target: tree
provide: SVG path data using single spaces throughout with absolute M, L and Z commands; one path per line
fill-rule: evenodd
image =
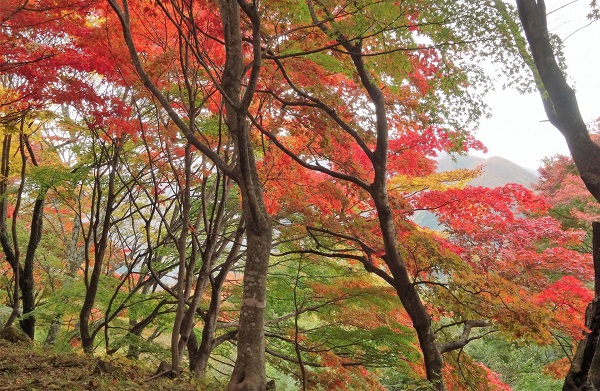
M 25 111 L 16 123 L 7 122 L 2 127 L 4 131 L 2 147 L 1 164 L 2 180 L 0 186 L 0 242 L 6 258 L 13 272 L 14 284 L 13 311 L 5 326 L 10 326 L 15 319 L 24 316 L 20 321 L 21 327 L 32 340 L 35 334 L 35 318 L 32 313 L 36 305 L 34 271 L 35 254 L 42 236 L 44 212 L 44 206 L 48 185 L 43 183 L 37 189 L 31 214 L 30 229 L 24 263 L 21 263 L 21 254 L 18 231 L 19 215 L 22 211 L 22 203 L 27 202 L 26 182 L 29 159 L 34 167 L 39 163 L 32 149 L 30 138 L 35 121 L 29 119 Z M 12 189 L 9 182 L 14 172 L 12 155 L 16 152 L 19 157 L 18 167 L 17 189 Z M 13 136 L 18 139 L 16 149 L 14 145 Z M 9 216 L 9 203 L 13 200 L 13 204 Z M 22 300 L 23 315 L 20 312 L 20 304 Z M 10 232 L 8 228 L 8 219 L 11 219 Z M 13 198 L 11 193 L 16 193 Z
M 235 147 L 235 159 L 233 167 L 198 136 L 195 120 L 200 108 L 190 98 L 185 119 L 180 116 L 166 97 L 149 76 L 136 49 L 132 28 L 128 3 L 109 0 L 109 4 L 117 16 L 123 31 L 123 36 L 136 71 L 144 84 L 160 103 L 171 119 L 194 147 L 207 156 L 225 173 L 236 181 L 242 194 L 242 207 L 248 245 L 246 265 L 244 273 L 244 298 L 242 302 L 240 325 L 238 333 L 238 355 L 228 390 L 259 390 L 265 388 L 266 380 L 264 365 L 264 340 L 263 329 L 266 294 L 266 279 L 272 235 L 269 217 L 265 210 L 261 184 L 258 178 L 246 114 L 253 97 L 261 67 L 260 26 L 256 4 L 228 1 L 219 2 L 219 13 L 204 13 L 211 18 L 219 17 L 223 28 L 224 60 L 222 73 L 218 77 L 219 82 L 214 87 L 222 96 L 225 109 L 224 118 Z M 181 74 L 190 95 L 197 87 L 191 66 L 195 62 L 217 81 L 216 70 L 209 67 L 213 60 L 209 60 L 200 44 L 196 31 L 198 24 L 195 18 L 197 10 L 193 4 L 186 5 L 173 2 L 159 7 L 174 24 L 173 28 L 178 32 L 177 40 L 183 60 Z M 244 78 L 244 56 L 240 17 L 241 9 L 253 24 L 251 40 L 253 44 L 252 58 L 250 64 L 251 72 L 248 80 Z M 242 93 L 242 81 L 246 88 Z
M 8 55 L 0 68 L 14 82 L 2 103 L 16 115 L 52 104 L 64 118 L 47 137 L 63 158 L 62 185 L 51 186 L 52 209 L 70 209 L 78 221 L 59 236 L 73 283 L 62 286 L 44 308 L 58 319 L 73 315 L 59 305 L 63 297 L 82 295 L 76 306 L 84 351 L 114 354 L 124 348 L 132 358 L 145 351 L 162 349 L 151 341 L 170 328 L 168 353 L 173 373 L 180 373 L 186 348 L 191 370 L 205 378 L 222 353 L 233 363 L 232 345 L 238 351 L 228 389 L 266 389 L 265 367 L 285 373 L 305 389 L 320 383 L 334 388 L 345 382 L 357 387 L 381 387 L 397 381 L 424 382 L 437 389 L 505 387 L 492 373 L 463 354 L 466 345 L 493 332 L 507 339 L 547 344 L 555 335 L 575 337 L 583 326 L 572 316 L 589 294 L 581 281 L 586 270 L 572 246 L 580 246 L 578 231 L 560 231 L 560 224 L 546 215 L 548 205 L 518 185 L 492 189 L 463 187 L 475 172 L 435 173 L 437 152 L 461 153 L 483 146 L 470 135 L 483 111 L 475 84 L 485 90 L 488 85 L 481 69 L 470 63 L 479 54 L 503 60 L 512 68 L 511 49 L 496 51 L 496 41 L 509 37 L 506 22 L 489 3 L 429 1 L 287 2 L 256 3 L 224 0 L 218 3 L 173 1 L 159 2 L 109 0 L 107 4 L 61 4 L 50 10 L 42 0 L 30 6 L 17 0 L 2 8 L 7 33 L 0 40 Z M 410 217 L 418 209 L 435 211 L 446 232 L 435 233 L 416 226 Z M 76 255 L 78 242 L 85 247 L 83 263 Z M 44 17 L 65 17 L 63 25 Z M 46 73 L 35 70 L 34 62 L 48 68 Z M 45 219 L 59 222 L 63 212 Z
M 41 112 L 51 104 L 60 104 L 68 101 L 78 106 L 99 105 L 100 100 L 91 86 L 93 82 L 72 75 L 91 70 L 90 63 L 81 60 L 94 52 L 83 46 L 78 51 L 66 37 L 74 31 L 82 33 L 82 28 L 85 24 L 87 2 L 39 2 L 29 5 L 27 1 L 16 1 L 3 4 L 0 15 L 2 35 L 0 44 L 4 49 L 0 69 L 3 82 L 0 105 L 3 123 L 15 125 L 21 122 L 21 130 L 19 136 L 19 147 L 22 164 L 20 189 L 17 198 L 17 213 L 13 217 L 12 239 L 6 231 L 6 204 L 3 204 L 2 247 L 14 268 L 19 264 L 19 250 L 14 230 L 25 183 L 27 153 L 32 165 L 37 166 L 26 127 L 26 118 L 35 112 Z M 46 193 L 52 186 L 51 180 L 41 181 L 32 216 L 31 233 L 20 283 L 23 294 L 24 312 L 31 312 L 35 306 L 35 297 L 33 276 L 34 254 L 42 235 L 42 225 Z M 6 134 L 4 138 L 3 174 L 8 174 L 10 145 L 12 135 Z M 22 321 L 27 333 L 33 338 L 35 319 L 31 317 Z M 3 194 L 5 194 L 7 176 L 3 181 Z
M 422 297 L 422 292 L 407 262 L 402 238 L 413 234 L 412 226 L 404 217 L 410 213 L 410 206 L 401 194 L 391 191 L 390 177 L 403 176 L 409 178 L 431 174 L 435 166 L 431 158 L 439 150 L 462 152 L 477 145 L 466 129 L 481 113 L 474 102 L 477 98 L 463 89 L 473 74 L 462 70 L 457 56 L 472 43 L 484 39 L 486 32 L 463 29 L 472 10 L 469 3 L 455 2 L 451 5 L 431 1 L 426 4 L 404 3 L 398 8 L 393 2 L 336 3 L 308 2 L 292 14 L 282 12 L 278 19 L 273 16 L 266 45 L 270 50 L 265 57 L 272 78 L 261 90 L 274 118 L 267 118 L 261 113 L 254 113 L 254 123 L 271 141 L 294 161 L 305 168 L 328 176 L 329 185 L 322 187 L 328 191 L 334 188 L 348 198 L 349 192 L 361 202 L 341 201 L 326 206 L 331 194 L 327 193 L 318 200 L 324 204 L 321 212 L 335 214 L 339 217 L 337 228 L 320 230 L 322 234 L 331 235 L 363 255 L 359 257 L 367 270 L 375 273 L 396 289 L 399 299 L 412 320 L 424 358 L 427 379 L 439 389 L 444 389 L 442 353 L 432 326 L 431 315 Z M 380 236 L 372 242 L 347 232 L 352 224 L 352 208 L 365 208 L 356 214 L 378 224 L 368 228 Z M 427 37 L 429 44 L 420 46 L 416 37 L 419 33 Z M 462 106 L 467 115 L 452 116 L 449 112 Z M 489 24 L 499 22 L 490 17 Z
M 548 119 L 564 136 L 580 176 L 588 190 L 596 200 L 600 201 L 600 146 L 591 139 L 586 125 L 579 110 L 575 93 L 566 80 L 564 73 L 557 63 L 547 26 L 545 1 L 541 0 L 516 0 L 520 20 L 531 52 L 531 58 L 524 52 L 525 60 L 534 73 Z M 586 312 L 586 324 L 591 331 L 579 345 L 577 353 L 565 381 L 564 390 L 575 390 L 600 387 L 600 381 L 597 375 L 599 361 L 595 360 L 598 344 L 595 336 L 600 328 L 600 324 L 595 320 L 600 309 L 597 302 L 600 284 L 596 283 L 594 300 Z M 600 273 L 600 262 L 594 255 L 594 270 L 597 280 Z M 517 46 L 523 44 L 517 36 Z

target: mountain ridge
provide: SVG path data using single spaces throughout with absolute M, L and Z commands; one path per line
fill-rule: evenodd
M 502 186 L 509 183 L 516 183 L 531 189 L 538 179 L 537 175 L 530 170 L 499 156 L 494 156 L 487 158 L 483 158 L 470 155 L 464 155 L 454 156 L 446 155 L 439 158 L 437 172 L 449 171 L 462 168 L 465 169 L 474 169 L 479 166 L 483 167 L 482 174 L 468 183 L 471 186 L 495 187 Z

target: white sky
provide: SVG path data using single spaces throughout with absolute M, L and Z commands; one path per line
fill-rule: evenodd
M 539 94 L 520 95 L 518 92 L 500 89 L 488 95 L 486 99 L 492 110 L 492 119 L 483 121 L 475 136 L 484 143 L 488 149 L 488 154 L 473 153 L 483 157 L 501 156 L 527 168 L 537 169 L 541 164 L 542 158 L 559 153 L 569 154 L 566 144 L 558 130 L 548 123 Z M 590 21 L 585 18 L 589 10 L 589 0 L 547 0 L 547 12 L 555 11 L 548 16 L 549 28 L 564 40 L 564 51 L 568 67 L 567 72 L 576 90 L 579 104 L 584 120 L 588 122 L 600 117 L 600 106 L 598 97 L 600 93 L 600 20 L 583 29 Z M 561 9 L 555 10 L 563 5 Z

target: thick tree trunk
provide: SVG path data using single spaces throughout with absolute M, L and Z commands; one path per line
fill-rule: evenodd
M 236 362 L 227 391 L 264 391 L 266 387 L 264 330 L 264 319 L 266 304 L 266 290 L 268 263 L 270 255 L 271 243 L 271 230 L 260 227 L 253 227 L 247 222 L 247 232 L 248 252 L 245 269 L 244 269 L 242 306 L 240 314 L 239 327 L 237 343 L 237 355 Z
M 592 224 L 593 230 L 593 257 L 595 277 L 595 297 L 586 310 L 586 326 L 590 331 L 579 344 L 564 382 L 563 391 L 583 391 L 600 390 L 600 284 L 600 222 L 595 222 Z
M 549 120 L 564 136 L 574 161 L 581 177 L 591 194 L 600 202 L 600 147 L 590 139 L 587 127 L 580 113 L 575 93 L 568 84 L 565 76 L 558 65 L 551 45 L 547 28 L 546 11 L 544 0 L 517 0 L 519 15 L 528 41 L 539 78 L 543 84 L 540 90 L 545 110 Z
M 548 119 L 564 136 L 580 175 L 587 188 L 596 199 L 600 202 L 600 147 L 590 139 L 588 130 L 579 110 L 575 94 L 558 65 L 550 41 L 547 25 L 546 8 L 543 0 L 516 0 L 519 15 L 531 52 L 535 65 L 534 74 L 539 75 L 541 96 Z M 591 332 L 580 342 L 562 390 L 600 390 L 600 353 L 598 353 L 598 339 L 600 335 L 600 302 L 598 281 L 600 277 L 600 262 L 598 258 L 598 249 L 600 240 L 598 230 L 598 223 L 594 223 L 594 268 L 596 285 L 595 290 L 595 298 L 586 311 L 586 325 Z
M 264 330 L 264 321 L 266 302 L 266 287 L 272 237 L 271 222 L 266 210 L 253 152 L 247 117 L 247 109 L 251 101 L 256 85 L 261 62 L 260 23 L 256 5 L 234 0 L 220 0 L 219 4 L 224 31 L 224 37 L 226 52 L 226 61 L 222 76 L 222 89 L 225 94 L 226 122 L 234 141 L 237 154 L 236 179 L 242 194 L 242 208 L 245 221 L 247 237 L 247 254 L 243 280 L 243 292 L 237 343 L 237 357 L 227 391 L 265 391 L 266 384 Z M 242 81 L 244 74 L 244 57 L 242 45 L 240 6 L 244 6 L 244 11 L 252 21 L 253 37 L 253 59 L 251 75 L 243 96 L 241 98 Z

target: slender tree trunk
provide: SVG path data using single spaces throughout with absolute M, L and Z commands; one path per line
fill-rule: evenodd
M 73 226 L 72 230 L 71 237 L 68 242 L 68 245 L 66 250 L 67 260 L 67 274 L 72 277 L 75 277 L 80 266 L 82 262 L 79 251 L 77 245 L 78 245 L 81 228 L 81 216 L 76 215 L 73 220 Z
M 35 333 L 35 326 L 36 320 L 33 315 L 27 315 L 35 310 L 35 284 L 33 271 L 34 267 L 35 253 L 41 239 L 43 226 L 43 214 L 44 202 L 46 191 L 42 189 L 34 205 L 29 241 L 25 257 L 25 262 L 20 282 L 22 295 L 24 319 L 20 320 L 20 325 L 24 332 L 33 340 Z
M 131 343 L 131 341 L 128 345 L 126 356 L 129 359 L 139 360 L 140 351 L 140 346 L 136 343 Z M 130 318 L 129 320 L 129 324 L 130 328 L 134 327 L 137 323 L 136 319 L 134 318 Z M 141 333 L 141 331 L 140 330 L 140 334 L 133 334 L 133 333 L 130 335 L 136 335 L 134 336 L 139 337 Z
M 47 335 L 44 344 L 48 346 L 52 346 L 56 343 L 62 324 L 62 313 L 59 313 L 53 318 L 49 327 Z
M 235 263 L 237 258 L 244 229 L 242 223 L 238 228 L 238 233 L 231 252 L 218 275 L 211 281 L 212 288 L 210 305 L 206 315 L 200 346 L 195 349 L 193 357 L 190 361 L 192 371 L 200 378 L 205 378 L 209 360 L 214 344 L 214 333 L 216 328 L 218 316 L 220 311 L 221 299 L 221 290 L 229 272 Z
M 176 287 L 177 302 L 176 313 L 171 336 L 171 367 L 175 374 L 179 376 L 180 368 L 180 362 L 182 355 L 182 348 L 180 345 L 180 334 L 182 325 L 185 315 L 187 296 L 187 285 L 191 283 L 186 277 L 187 261 L 187 240 L 189 231 L 190 217 L 190 197 L 191 175 L 191 145 L 187 144 L 185 148 L 185 178 L 184 187 L 181 191 L 181 211 L 182 229 L 177 242 L 178 260 L 178 275 Z
M 120 149 L 117 144 L 113 145 L 113 153 L 109 166 L 106 202 L 102 205 L 102 182 L 98 172 L 95 179 L 96 183 L 96 203 L 95 220 L 92 228 L 94 241 L 94 264 L 90 278 L 86 286 L 86 292 L 79 317 L 79 324 L 82 346 L 85 353 L 89 354 L 93 353 L 95 334 L 91 332 L 89 322 L 96 298 L 105 255 L 108 246 L 109 238 L 109 233 L 112 215 L 114 208 L 115 192 L 114 194 L 116 172 L 120 153 Z M 88 273 L 87 266 L 85 273 Z
M 192 337 L 197 310 L 209 282 L 213 282 L 211 274 L 216 260 L 219 256 L 218 246 L 221 242 L 223 226 L 225 215 L 229 179 L 223 176 L 223 180 L 218 179 L 212 205 L 217 211 L 209 223 L 205 220 L 206 239 L 204 243 L 204 251 L 201 251 L 202 259 L 202 265 L 197 275 L 196 284 L 192 298 L 182 324 L 180 343 L 180 351 L 187 345 L 190 358 L 190 369 L 194 370 L 198 347 L 196 341 L 188 341 Z M 203 215 L 209 214 L 207 202 L 205 197 L 207 190 L 203 185 L 202 206 L 197 215 L 195 230 L 199 230 Z M 214 285 L 208 312 L 206 316 L 204 329 L 206 329 L 210 319 L 212 308 L 216 305 L 219 309 L 220 302 L 214 303 L 216 286 Z M 192 259 L 199 251 L 198 238 L 193 238 L 192 245 Z M 228 259 L 239 251 L 239 243 L 234 241 Z M 195 371 L 198 377 L 204 377 L 204 371 Z M 206 330 L 211 340 L 214 330 Z M 220 301 L 220 285 L 216 297 Z M 236 235 L 234 240 L 242 240 L 241 236 Z M 228 270 L 226 262 L 222 267 Z M 202 344 L 205 343 L 204 330 Z M 190 268 L 191 273 L 196 268 Z M 238 233 L 243 231 L 238 228 Z
M 232 245 L 226 260 L 222 265 L 220 270 L 216 277 L 210 276 L 207 270 L 207 278 L 211 283 L 211 296 L 209 308 L 206 314 L 205 319 L 200 346 L 199 347 L 196 340 L 188 340 L 188 348 L 190 355 L 190 368 L 198 378 L 205 379 L 209 359 L 213 348 L 214 336 L 221 303 L 221 291 L 228 274 L 238 259 L 245 229 L 243 220 L 238 225 L 235 235 L 232 241 Z
M 192 363 L 190 361 L 191 369 L 199 379 L 203 379 L 206 377 L 206 373 L 211 352 L 213 347 L 214 333 L 220 308 L 221 298 L 220 299 L 221 292 L 218 287 L 214 287 L 211 293 L 211 300 L 209 309 L 207 312 L 204 326 L 202 332 L 202 337 L 200 345 L 194 353 L 194 359 Z
M 390 206 L 387 188 L 388 172 L 389 132 L 386 104 L 383 94 L 371 77 L 366 67 L 362 54 L 362 42 L 350 43 L 343 37 L 337 38 L 349 52 L 362 84 L 366 90 L 375 108 L 376 117 L 375 126 L 377 133 L 376 147 L 371 159 L 375 173 L 374 180 L 369 190 L 375 205 L 385 248 L 385 261 L 394 279 L 394 287 L 402 304 L 410 318 L 418 337 L 420 347 L 423 355 L 427 378 L 437 391 L 446 391 L 443 375 L 443 357 L 436 342 L 435 335 L 431 325 L 431 318 L 417 291 L 415 286 L 412 282 L 404 261 L 398 249 L 397 234 L 392 211 Z
M 420 347 L 423 355 L 427 378 L 434 386 L 436 390 L 441 391 L 446 390 L 443 375 L 443 357 L 436 343 L 435 335 L 431 325 L 431 318 L 416 289 L 412 283 L 404 261 L 398 250 L 397 236 L 387 195 L 387 190 L 384 185 L 374 188 L 373 195 L 377 211 L 386 251 L 385 260 L 395 281 L 394 287 L 401 302 L 412 322 L 418 337 Z
M 12 139 L 10 135 L 6 135 L 3 140 L 1 173 L 4 178 L 0 183 L 0 194 L 2 199 L 0 206 L 0 243 L 14 274 L 15 287 L 13 299 L 13 310 L 6 325 L 10 325 L 21 313 L 20 302 L 22 300 L 22 314 L 26 316 L 19 321 L 21 329 L 33 340 L 35 335 L 35 317 L 31 314 L 35 308 L 35 291 L 34 268 L 35 253 L 42 237 L 44 201 L 47 189 L 41 189 L 34 204 L 31 220 L 31 227 L 24 265 L 21 267 L 19 246 L 17 234 L 17 222 L 21 201 L 25 186 L 27 158 L 25 150 L 29 145 L 24 131 L 25 115 L 21 119 L 21 132 L 19 136 L 19 150 L 21 158 L 21 175 L 14 212 L 13 212 L 10 237 L 7 228 L 7 181 L 10 164 L 10 147 Z M 29 147 L 30 157 L 33 165 L 38 165 Z
M 70 279 L 75 278 L 79 267 L 81 264 L 81 260 L 77 245 L 79 240 L 79 236 L 81 228 L 81 220 L 80 216 L 76 215 L 73 221 L 73 227 L 66 251 L 67 261 L 67 267 L 66 272 Z M 44 343 L 50 346 L 55 344 L 62 325 L 63 312 L 58 312 L 52 320 Z
M 8 182 L 10 166 L 10 152 L 12 137 L 9 133 L 3 137 L 0 171 L 0 243 L 6 259 L 10 266 L 13 272 L 14 283 L 12 301 L 12 312 L 5 324 L 4 327 L 10 327 L 20 314 L 20 268 L 18 239 L 13 235 L 12 239 L 8 226 Z M 17 217 L 13 214 L 13 221 Z M 19 212 L 16 208 L 14 213 Z

